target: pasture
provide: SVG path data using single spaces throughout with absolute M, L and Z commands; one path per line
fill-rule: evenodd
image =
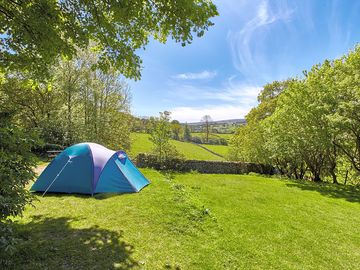
M 192 143 L 173 140 L 171 140 L 171 144 L 175 146 L 178 151 L 187 159 L 204 160 L 224 160 L 224 159 L 207 151 Z M 130 150 L 129 155 L 134 158 L 137 154 L 142 153 L 148 153 L 152 151 L 152 142 L 149 140 L 150 136 L 149 134 L 141 133 L 132 133 L 131 135 L 132 145 Z M 219 147 L 210 145 L 203 145 L 218 154 L 217 150 L 221 152 L 218 153 L 222 155 L 226 152 L 228 147 L 226 146 L 219 145 Z

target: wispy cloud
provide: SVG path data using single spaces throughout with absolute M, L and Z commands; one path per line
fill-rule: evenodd
M 184 73 L 178 74 L 173 76 L 174 79 L 185 80 L 202 80 L 211 79 L 217 76 L 217 72 L 215 71 L 210 71 L 204 70 L 204 71 L 197 73 Z
M 248 112 L 247 108 L 242 107 L 233 105 L 219 105 L 215 106 L 209 106 L 187 107 L 176 107 L 171 110 L 172 114 L 171 115 L 173 119 L 177 119 L 181 122 L 199 122 L 201 118 L 205 115 L 210 115 L 213 120 L 219 120 L 234 119 L 243 118 Z
M 232 56 L 233 66 L 244 75 L 255 74 L 257 67 L 264 64 L 264 54 L 262 51 L 265 46 L 262 46 L 264 41 L 265 31 L 267 27 L 278 21 L 286 21 L 290 20 L 293 10 L 287 7 L 287 5 L 280 1 L 276 8 L 271 8 L 268 1 L 264 0 L 257 7 L 255 16 L 247 22 L 239 31 L 229 31 L 227 37 L 228 42 L 230 45 Z M 257 36 L 257 39 L 254 38 L 256 33 L 258 33 L 261 29 L 263 32 L 261 37 Z
M 191 84 L 176 85 L 172 86 L 170 94 L 184 100 L 195 100 L 199 102 L 199 103 L 204 102 L 211 100 L 231 103 L 235 102 L 236 103 L 254 103 L 261 89 L 261 87 L 254 85 L 248 85 L 240 83 L 232 83 L 225 86 L 216 88 L 217 87 L 206 87 L 190 85 Z
M 180 121 L 199 121 L 203 115 L 208 114 L 215 120 L 220 120 L 234 118 L 242 118 L 249 112 L 252 107 L 256 106 L 257 102 L 257 97 L 261 89 L 262 88 L 255 85 L 247 85 L 239 83 L 229 82 L 225 86 L 217 88 L 215 87 L 200 87 L 192 85 L 181 85 L 173 86 L 171 93 L 186 104 L 194 103 L 194 106 L 175 106 L 171 108 L 167 108 L 172 112 L 172 117 Z

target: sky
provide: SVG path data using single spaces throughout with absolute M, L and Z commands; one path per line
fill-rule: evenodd
M 360 1 L 354 0 L 245 0 L 214 0 L 220 15 L 211 20 L 216 24 L 208 30 L 202 38 L 194 38 L 193 43 L 184 47 L 170 40 L 164 45 L 156 41 L 151 41 L 144 51 L 138 52 L 143 61 L 142 77 L 140 81 L 129 81 L 132 91 L 132 113 L 137 116 L 157 116 L 160 111 L 170 110 L 172 118 L 184 122 L 197 122 L 205 115 L 210 115 L 213 120 L 220 120 L 244 118 L 251 108 L 257 105 L 257 96 L 264 85 L 275 80 L 282 80 L 292 77 L 301 77 L 304 70 L 309 70 L 312 65 L 322 62 L 326 59 L 336 59 L 351 50 L 360 40 Z

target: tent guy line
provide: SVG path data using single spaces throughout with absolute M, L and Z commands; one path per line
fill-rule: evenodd
M 56 180 L 68 164 L 71 163 L 71 157 L 69 157 L 69 160 L 67 162 L 56 176 L 53 181 L 52 181 L 48 187 L 44 192 L 42 196 L 43 197 Z

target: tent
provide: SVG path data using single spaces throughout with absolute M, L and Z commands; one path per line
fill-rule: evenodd
M 45 169 L 31 188 L 31 191 L 48 192 L 75 193 L 90 194 L 106 192 L 123 193 L 139 192 L 142 188 L 150 183 L 133 164 L 128 157 L 125 152 L 121 151 L 116 152 L 96 143 L 80 143 L 67 148 L 56 157 Z

